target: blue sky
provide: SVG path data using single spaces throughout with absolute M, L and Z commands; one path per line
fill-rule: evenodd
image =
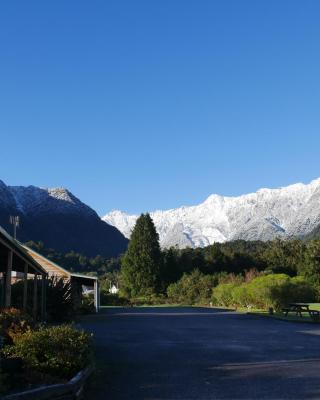
M 118 1 L 92 0 L 18 1 L 12 0 L 0 3 L 0 93 L 1 179 L 10 185 L 64 186 L 103 215 L 112 209 L 136 212 L 200 203 L 210 194 L 238 195 L 264 187 L 277 187 L 300 181 L 307 182 L 319 176 L 320 120 L 320 1 L 250 0 L 153 0 Z

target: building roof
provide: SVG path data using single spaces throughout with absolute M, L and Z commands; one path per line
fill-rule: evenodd
M 83 274 L 73 273 L 62 267 L 61 266 L 25 245 L 21 245 L 32 259 L 33 259 L 45 269 L 48 274 L 52 276 L 53 275 L 58 276 L 69 279 L 73 278 L 81 280 L 83 282 L 87 281 L 88 283 L 98 279 L 97 277 L 88 276 Z
M 11 248 L 17 258 L 15 259 L 20 261 L 15 263 L 14 267 L 17 272 L 23 272 L 23 264 L 26 263 L 33 268 L 34 271 L 42 275 L 47 275 L 47 271 L 42 267 L 40 263 L 37 262 L 37 260 L 30 256 L 24 247 L 21 243 L 8 234 L 8 232 L 0 226 L 0 242 L 5 246 Z

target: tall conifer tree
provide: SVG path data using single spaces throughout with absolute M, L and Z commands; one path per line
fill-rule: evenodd
M 132 297 L 150 295 L 158 292 L 159 289 L 160 273 L 162 261 L 162 257 L 159 242 L 159 237 L 154 225 L 153 221 L 148 213 L 140 216 L 137 221 L 132 233 L 128 249 L 121 261 L 121 279 L 124 290 Z

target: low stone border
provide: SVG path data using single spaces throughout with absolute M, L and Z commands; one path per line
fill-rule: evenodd
M 2 400 L 74 400 L 82 398 L 85 383 L 87 379 L 93 371 L 93 366 L 90 366 L 85 369 L 81 371 L 68 382 L 64 384 L 57 384 L 45 386 L 30 390 L 5 396 L 0 399 Z

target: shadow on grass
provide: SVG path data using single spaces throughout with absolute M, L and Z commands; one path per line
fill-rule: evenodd
M 307 323 L 312 324 L 319 324 L 319 322 L 317 321 L 312 320 L 309 314 L 307 313 L 302 313 L 302 318 L 298 315 L 291 315 L 285 316 L 284 313 L 278 313 L 270 314 L 266 311 L 254 311 L 250 312 L 247 312 L 248 315 L 252 315 L 257 316 L 273 319 L 289 322 Z

